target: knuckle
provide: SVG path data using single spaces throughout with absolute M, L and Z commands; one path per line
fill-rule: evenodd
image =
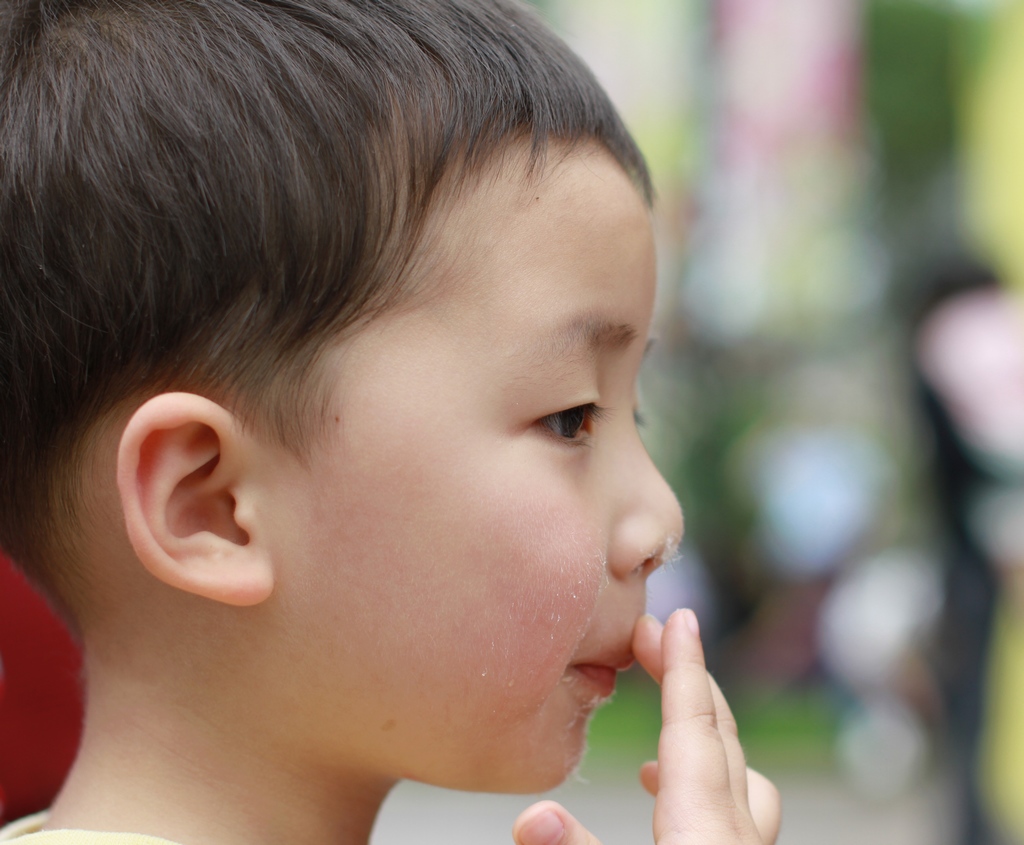
M 697 735 L 710 737 L 719 735 L 719 723 L 717 715 L 713 712 L 702 711 L 694 713 L 673 714 L 666 715 L 663 722 L 665 728 L 676 729 L 681 729 L 689 733 L 696 733 Z
M 731 715 L 720 715 L 716 716 L 718 731 L 723 734 L 727 734 L 732 737 L 738 738 L 739 734 L 737 721 Z

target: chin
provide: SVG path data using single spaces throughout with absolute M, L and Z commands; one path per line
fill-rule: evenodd
M 587 749 L 587 733 L 592 711 L 576 717 L 568 726 L 561 729 L 558 739 L 538 737 L 531 748 L 524 744 L 512 749 L 501 768 L 492 767 L 488 776 L 476 786 L 466 788 L 471 791 L 492 792 L 511 794 L 534 794 L 554 789 L 579 770 Z

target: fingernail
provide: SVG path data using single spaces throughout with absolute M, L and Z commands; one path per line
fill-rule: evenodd
M 528 821 L 520 831 L 520 845 L 557 845 L 563 838 L 565 831 L 564 824 L 557 814 L 547 809 Z
M 690 609 L 683 610 L 684 620 L 692 634 L 699 639 L 700 634 L 699 623 L 696 614 Z

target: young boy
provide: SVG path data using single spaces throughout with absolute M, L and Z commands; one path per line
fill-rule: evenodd
M 646 456 L 634 426 L 635 382 L 648 334 L 655 281 L 647 175 L 640 155 L 598 85 L 570 52 L 512 0 L 0 0 L 0 388 L 1 392 L 0 542 L 71 620 L 83 642 L 88 709 L 79 757 L 49 815 L 9 827 L 4 837 L 40 843 L 366 843 L 383 797 L 402 777 L 467 790 L 534 792 L 558 784 L 581 759 L 588 718 L 634 655 L 663 684 L 665 722 L 658 762 L 644 769 L 658 843 L 751 843 L 774 840 L 779 812 L 771 785 L 747 772 L 725 701 L 705 674 L 693 614 L 677 613 L 663 631 L 642 614 L 645 577 L 671 553 L 683 531 L 677 502 Z M 513 832 L 519 845 L 593 842 L 566 810 L 545 801 L 523 812 Z

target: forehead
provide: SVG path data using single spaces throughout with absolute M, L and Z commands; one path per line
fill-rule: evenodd
M 450 320 L 476 314 L 482 331 L 497 332 L 503 327 L 526 338 L 546 327 L 554 351 L 592 348 L 604 342 L 628 339 L 633 333 L 646 333 L 653 293 L 654 251 L 649 209 L 615 158 L 600 149 L 586 148 L 558 156 L 532 172 L 525 154 L 510 155 L 458 192 L 436 216 L 423 248 L 429 264 L 424 274 L 431 309 Z

